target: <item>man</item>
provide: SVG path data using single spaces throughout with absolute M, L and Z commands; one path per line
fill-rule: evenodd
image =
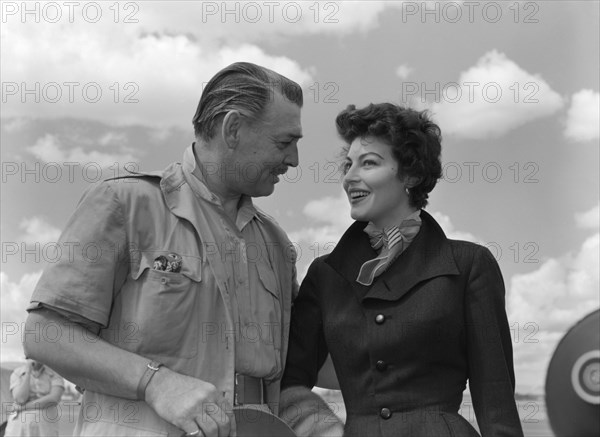
M 57 405 L 64 391 L 64 379 L 42 363 L 32 360 L 27 360 L 26 364 L 15 369 L 12 373 L 10 379 L 10 390 L 14 401 L 12 415 L 8 417 L 6 429 L 3 435 L 10 436 L 59 436 L 60 431 L 58 422 L 54 419 L 58 414 Z
M 182 431 L 190 435 L 225 436 L 235 432 L 231 411 L 232 405 L 267 404 L 276 414 L 279 394 L 279 383 L 285 362 L 291 302 L 297 289 L 293 247 L 280 227 L 269 217 L 254 207 L 250 198 L 271 195 L 280 175 L 298 164 L 297 142 L 302 136 L 300 112 L 303 101 L 300 86 L 271 70 L 249 63 L 235 63 L 218 72 L 206 85 L 193 120 L 196 141 L 185 153 L 182 164 L 172 164 L 162 172 L 141 174 L 104 181 L 90 189 L 83 197 L 61 236 L 61 242 L 76 249 L 45 270 L 32 296 L 26 330 L 32 332 L 59 327 L 63 335 L 45 342 L 27 334 L 24 345 L 27 356 L 44 362 L 85 390 L 75 434 L 116 436 L 153 435 L 181 436 Z

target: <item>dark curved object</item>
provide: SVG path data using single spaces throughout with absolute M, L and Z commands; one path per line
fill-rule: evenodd
M 549 365 L 546 380 L 545 391 L 547 412 L 551 427 L 557 437 L 600 437 L 600 310 L 596 310 L 585 317 L 572 327 L 563 337 L 556 348 Z
M 274 415 L 252 406 L 240 406 L 234 408 L 233 412 L 235 416 L 237 428 L 237 437 L 296 437 L 296 435 L 283 420 Z

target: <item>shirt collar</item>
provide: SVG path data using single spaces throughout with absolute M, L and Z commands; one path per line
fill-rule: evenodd
M 206 200 L 221 207 L 223 207 L 218 196 L 211 192 L 206 183 L 202 169 L 202 164 L 195 151 L 195 142 L 184 151 L 183 162 L 183 168 L 186 179 L 192 189 L 197 195 Z M 238 212 L 236 222 L 236 226 L 241 230 L 255 217 L 259 220 L 258 211 L 254 205 L 251 197 L 246 195 L 242 195 L 238 207 Z

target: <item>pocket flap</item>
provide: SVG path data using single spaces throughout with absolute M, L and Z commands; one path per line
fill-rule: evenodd
M 280 295 L 276 280 L 275 275 L 272 269 L 261 262 L 257 262 L 256 265 L 261 282 L 267 291 L 279 299 L 279 295 Z

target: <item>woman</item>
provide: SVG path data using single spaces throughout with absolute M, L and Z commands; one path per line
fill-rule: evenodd
M 283 400 L 289 403 L 281 417 L 293 417 L 290 406 L 301 387 L 313 388 L 319 370 L 329 352 L 338 377 L 347 412 L 344 436 L 479 436 L 471 424 L 457 413 L 468 380 L 479 428 L 483 436 L 523 436 L 514 399 L 514 377 L 511 340 L 504 304 L 504 284 L 498 264 L 488 249 L 476 244 L 447 239 L 437 222 L 422 209 L 441 175 L 441 137 L 439 128 L 423 113 L 384 102 L 358 110 L 352 104 L 336 118 L 338 132 L 348 145 L 345 150 L 343 186 L 351 206 L 351 215 L 356 221 L 346 232 L 331 253 L 315 260 L 310 267 L 293 307 L 289 351 L 283 383 Z
M 40 362 L 28 359 L 25 365 L 14 370 L 10 379 L 10 389 L 15 402 L 14 407 L 15 414 L 8 418 L 5 434 L 8 437 L 18 436 L 22 437 L 31 436 L 59 436 L 60 413 L 55 407 L 60 400 L 64 390 L 64 379 Z

